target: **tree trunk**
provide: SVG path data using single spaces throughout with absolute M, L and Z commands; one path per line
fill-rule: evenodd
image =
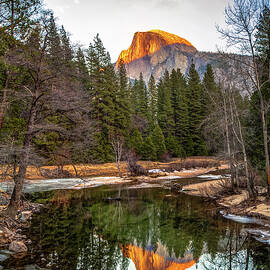
M 268 197 L 270 197 L 270 167 L 269 156 L 268 139 L 268 134 L 267 127 L 266 123 L 264 110 L 261 110 L 262 121 L 263 125 L 263 129 L 264 145 L 265 159 L 266 173 L 267 179 L 268 193 Z
M 242 149 L 244 161 L 245 172 L 247 180 L 247 186 L 249 194 L 250 197 L 254 198 L 256 195 L 254 188 L 254 184 L 249 174 L 248 165 L 248 160 L 247 156 L 245 143 L 242 130 L 242 125 L 240 121 L 239 114 L 236 105 L 234 97 L 232 91 L 231 93 L 232 101 L 234 109 L 237 122 L 237 125 L 239 130 L 240 142 Z
M 2 128 L 2 126 L 3 120 L 6 108 L 7 98 L 7 93 L 9 82 L 9 76 L 10 76 L 8 72 L 7 76 L 4 89 L 3 90 L 3 94 L 2 101 L 0 107 L 0 132 Z
M 269 157 L 268 138 L 268 134 L 267 125 L 265 117 L 265 108 L 262 93 L 258 85 L 258 91 L 260 103 L 261 117 L 263 129 L 264 148 L 265 160 L 265 167 L 267 179 L 268 195 L 269 198 L 270 196 L 270 166 Z
M 229 129 L 228 116 L 226 102 L 225 95 L 223 92 L 223 106 L 224 112 L 225 124 L 225 128 L 226 140 L 227 150 L 229 158 L 230 167 L 231 177 L 231 188 L 233 192 L 234 190 L 234 180 L 233 175 L 234 177 L 233 170 L 233 165 L 231 152 L 231 148 L 229 134 Z
M 15 175 L 14 180 L 14 184 L 15 184 L 9 204 L 5 214 L 9 215 L 11 218 L 15 218 L 19 207 L 20 206 L 23 187 L 27 166 L 28 166 L 30 149 L 32 137 L 32 132 L 36 116 L 36 101 L 38 100 L 35 100 L 32 105 L 28 121 L 27 130 L 24 141 L 22 150 L 22 154 L 20 158 L 19 165 L 19 170 L 18 174 Z
M 119 177 L 122 178 L 122 175 L 120 165 L 120 160 L 118 156 L 117 154 L 116 161 L 119 174 Z

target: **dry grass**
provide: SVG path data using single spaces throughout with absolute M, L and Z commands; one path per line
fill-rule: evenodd
M 169 162 L 164 163 L 160 162 L 144 161 L 138 161 L 138 164 L 147 170 L 154 169 L 159 169 L 163 170 L 168 171 L 180 170 L 184 168 L 187 170 L 191 168 L 200 167 L 200 168 L 211 167 L 215 167 L 219 163 L 216 158 L 212 157 L 190 157 L 184 160 L 182 159 L 174 159 Z M 102 176 L 118 176 L 118 171 L 116 163 L 107 163 L 103 164 L 80 164 L 76 165 L 76 169 L 79 176 L 83 177 Z M 47 171 L 51 171 L 59 169 L 57 166 L 43 166 L 39 168 L 31 166 L 28 166 L 26 174 L 26 179 L 31 180 L 38 179 L 42 180 L 48 178 L 44 176 L 42 172 Z M 66 175 L 75 177 L 76 175 L 73 165 L 64 165 L 63 169 Z M 126 162 L 121 162 L 121 171 L 124 176 L 128 174 Z M 6 166 L 2 166 L 0 169 L 0 175 L 6 170 Z M 0 181 L 6 180 L 11 178 L 5 177 L 6 178 L 1 177 Z M 226 162 L 221 162 L 222 165 L 226 164 Z

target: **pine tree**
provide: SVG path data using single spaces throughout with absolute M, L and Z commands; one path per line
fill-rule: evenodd
M 166 149 L 164 136 L 161 129 L 158 124 L 157 124 L 153 130 L 152 135 L 152 141 L 156 149 L 157 160 L 158 159 L 159 161 L 164 153 L 165 153 Z
M 47 44 L 47 49 L 49 57 L 49 62 L 50 66 L 54 72 L 59 73 L 62 67 L 63 59 L 62 49 L 61 44 L 61 40 L 59 32 L 57 26 L 55 22 L 55 19 L 52 13 L 51 13 L 49 21 L 48 31 L 47 40 L 48 46 Z
M 23 1 L 15 0 L 0 1 L 0 24 L 2 29 L 12 37 L 15 37 L 19 39 L 24 39 L 26 34 L 30 32 L 29 29 L 34 25 L 38 18 L 39 13 L 41 12 L 42 6 L 42 1 L 38 0 L 25 0 Z
M 149 99 L 148 97 L 149 103 L 149 130 L 151 130 L 153 129 L 155 124 L 157 124 L 157 107 L 158 97 L 158 93 L 154 77 L 151 75 L 149 80 L 148 87 Z
M 259 22 L 257 27 L 256 42 L 256 52 L 258 59 L 258 65 L 260 65 L 260 78 L 261 84 L 265 83 L 261 90 L 265 104 L 269 103 L 270 99 L 270 84 L 268 81 L 269 74 L 270 54 L 270 11 L 266 5 L 259 19 Z M 262 170 L 265 170 L 265 166 L 264 145 L 263 140 L 262 121 L 261 117 L 259 96 L 257 91 L 255 91 L 251 98 L 249 113 L 247 125 L 249 127 L 249 131 L 247 133 L 249 143 L 247 151 L 253 165 Z M 266 115 L 267 121 L 266 123 L 270 123 L 270 116 Z M 270 132 L 269 125 L 268 125 L 268 132 Z
M 87 53 L 87 63 L 91 82 L 89 92 L 91 99 L 92 111 L 91 118 L 95 120 L 97 132 L 96 133 L 96 141 L 99 146 L 103 146 L 96 150 L 96 159 L 104 162 L 112 160 L 112 149 L 109 138 L 115 131 L 115 115 L 116 95 L 118 87 L 118 80 L 109 56 L 104 47 L 98 34 L 94 39 L 93 44 L 90 44 Z
M 62 46 L 63 61 L 67 67 L 68 65 L 70 69 L 72 65 L 73 55 L 74 54 L 71 45 L 70 40 L 67 33 L 64 28 L 64 26 L 62 26 L 60 30 L 61 48 Z
M 174 157 L 186 157 L 186 155 L 185 151 L 177 138 L 171 134 L 169 134 L 166 138 L 165 140 L 166 148 L 170 154 Z
M 137 90 L 138 106 L 138 115 L 145 119 L 149 118 L 147 116 L 148 114 L 147 89 L 143 78 L 143 74 L 141 73 L 140 72 L 140 76 L 138 81 Z
M 158 123 L 163 132 L 164 136 L 166 136 L 170 133 L 173 133 L 174 129 L 174 127 L 173 110 L 171 102 L 171 92 L 170 79 L 169 72 L 166 70 L 163 77 L 160 81 L 158 85 Z
M 141 155 L 143 160 L 156 160 L 157 156 L 156 155 L 156 149 L 152 141 L 152 138 L 149 136 L 147 136 L 143 141 L 141 152 Z
M 193 151 L 193 147 L 192 140 L 190 132 L 189 123 L 189 116 L 188 103 L 186 95 L 187 90 L 187 86 L 185 78 L 178 68 L 176 73 L 176 77 L 175 79 L 171 78 L 173 86 L 175 83 L 176 85 L 176 99 L 174 105 L 175 130 L 175 135 L 177 139 L 180 143 L 182 148 L 183 155 L 191 155 Z
M 130 147 L 135 150 L 136 154 L 139 156 L 143 155 L 142 154 L 143 146 L 143 140 L 141 132 L 136 128 L 133 132 L 130 139 Z
M 77 53 L 76 51 L 75 64 L 76 76 L 81 85 L 81 86 L 84 90 L 86 93 L 89 89 L 90 85 L 90 79 L 88 71 L 84 54 L 81 48 L 78 48 Z
M 214 73 L 211 65 L 209 64 L 208 63 L 206 71 L 203 78 L 203 84 L 202 82 L 203 87 L 202 92 L 202 113 L 203 117 L 206 117 L 207 115 L 211 110 L 212 99 L 216 100 L 215 99 L 217 94 L 217 85 L 216 85 Z
M 131 111 L 130 98 L 128 80 L 126 71 L 124 63 L 121 60 L 118 67 L 118 77 L 119 83 L 116 95 L 115 114 L 116 114 L 115 119 L 115 128 L 117 129 L 117 133 L 121 134 L 125 137 L 129 135 L 128 134 L 130 126 L 130 117 Z
M 206 151 L 206 146 L 204 141 L 201 137 L 200 126 L 203 118 L 202 111 L 202 87 L 201 83 L 200 78 L 197 71 L 196 71 L 194 63 L 192 63 L 189 71 L 188 78 L 188 86 L 187 90 L 188 90 L 187 94 L 189 111 L 189 120 L 190 134 L 192 139 L 193 147 L 193 155 L 204 155 Z

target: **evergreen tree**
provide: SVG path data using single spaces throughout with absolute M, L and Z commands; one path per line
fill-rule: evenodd
M 262 14 L 261 14 L 257 28 L 256 41 L 256 51 L 258 59 L 258 65 L 260 65 L 260 78 L 261 84 L 265 84 L 264 85 L 261 90 L 265 104 L 269 103 L 270 99 L 270 84 L 268 81 L 269 74 L 270 54 L 270 10 L 266 5 Z M 251 98 L 249 114 L 247 121 L 247 126 L 249 127 L 249 131 L 247 134 L 249 143 L 248 148 L 248 154 L 251 160 L 252 164 L 261 170 L 265 170 L 265 162 L 264 149 L 263 138 L 262 121 L 261 117 L 259 96 L 257 91 L 255 91 Z M 270 122 L 270 115 L 266 115 L 268 125 L 268 132 L 270 132 L 269 126 Z
M 142 146 L 141 153 L 142 159 L 147 160 L 156 160 L 157 156 L 156 155 L 156 149 L 152 141 L 152 138 L 149 136 L 147 136 L 144 140 Z
M 158 97 L 158 93 L 154 77 L 151 75 L 149 80 L 148 87 L 149 99 L 148 97 L 149 103 L 149 129 L 151 130 L 153 129 L 155 124 L 157 124 L 157 107 Z
M 135 150 L 136 154 L 140 156 L 142 155 L 143 147 L 143 140 L 141 132 L 136 128 L 133 132 L 130 139 L 130 147 Z
M 203 118 L 202 111 L 202 87 L 199 75 L 195 68 L 194 62 L 192 63 L 189 71 L 188 78 L 188 84 L 187 93 L 189 113 L 189 121 L 190 133 L 193 145 L 193 155 L 202 155 L 206 154 L 206 145 L 204 141 L 201 137 L 200 126 Z
M 211 111 L 211 107 L 212 101 L 211 99 L 215 99 L 217 94 L 217 85 L 216 85 L 214 73 L 211 65 L 209 64 L 208 63 L 206 71 L 203 78 L 203 82 L 202 99 L 202 116 L 205 117 Z
M 90 79 L 86 63 L 84 54 L 81 48 L 78 48 L 77 53 L 76 51 L 75 64 L 76 76 L 81 85 L 81 87 L 85 90 L 83 91 L 88 91 L 90 86 Z
M 170 133 L 173 133 L 174 129 L 173 109 L 172 107 L 171 100 L 171 94 L 170 79 L 169 72 L 166 70 L 163 77 L 160 81 L 158 85 L 158 123 L 163 132 L 164 136 L 166 136 Z
M 8 0 L 0 2 L 0 24 L 2 29 L 12 37 L 15 37 L 19 39 L 24 39 L 26 34 L 30 32 L 29 28 L 35 24 L 38 18 L 39 13 L 41 12 L 42 4 L 41 0 L 23 0 L 25 1 L 17 0 Z
M 55 71 L 53 72 L 59 73 L 62 67 L 63 55 L 62 53 L 61 40 L 59 32 L 55 22 L 55 19 L 52 13 L 51 13 L 49 21 L 48 31 L 47 40 L 48 46 L 47 44 L 47 49 L 49 57 L 49 62 L 51 69 Z
M 163 154 L 165 153 L 166 149 L 164 136 L 161 129 L 158 124 L 157 124 L 153 130 L 152 135 L 152 141 L 156 150 L 157 159 L 160 160 Z
M 73 57 L 73 52 L 70 41 L 69 37 L 67 33 L 64 28 L 64 26 L 62 26 L 60 30 L 61 47 L 62 47 L 63 60 L 66 66 L 69 66 L 71 68 Z
M 169 134 L 167 138 L 165 140 L 166 148 L 170 154 L 174 157 L 186 157 L 186 155 L 185 151 L 179 141 L 176 137 L 170 134 Z
M 148 111 L 147 93 L 147 89 L 143 78 L 143 74 L 141 72 L 140 75 L 137 87 L 137 94 L 138 102 L 137 100 L 138 108 L 138 113 L 142 118 L 147 119 Z
M 124 63 L 121 60 L 118 67 L 118 74 L 119 84 L 116 95 L 116 105 L 115 114 L 116 112 L 115 121 L 115 127 L 118 131 L 116 133 L 123 134 L 125 138 L 128 134 L 129 129 L 130 125 L 130 117 L 131 111 L 130 98 L 128 80 L 126 71 Z
M 118 80 L 109 56 L 104 47 L 98 34 L 94 39 L 93 44 L 90 43 L 87 53 L 87 63 L 91 82 L 89 92 L 91 99 L 92 110 L 91 119 L 95 120 L 96 126 L 96 141 L 99 146 L 95 154 L 97 160 L 104 162 L 112 160 L 112 148 L 110 144 L 109 137 L 115 132 L 114 123 L 115 125 L 116 95 L 118 87 Z
M 190 132 L 189 123 L 189 116 L 188 103 L 186 95 L 187 90 L 187 86 L 185 78 L 178 68 L 177 73 L 177 82 L 178 88 L 176 97 L 176 101 L 174 110 L 175 124 L 175 135 L 178 140 L 180 143 L 183 149 L 182 151 L 184 156 L 185 155 L 191 155 L 193 151 L 193 147 L 192 140 Z

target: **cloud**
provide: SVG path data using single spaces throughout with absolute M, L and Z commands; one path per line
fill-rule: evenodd
M 168 8 L 174 8 L 178 6 L 179 5 L 179 1 L 177 0 L 158 0 L 156 4 L 157 7 Z
M 74 0 L 75 5 L 76 4 L 79 4 L 80 2 L 80 0 Z

